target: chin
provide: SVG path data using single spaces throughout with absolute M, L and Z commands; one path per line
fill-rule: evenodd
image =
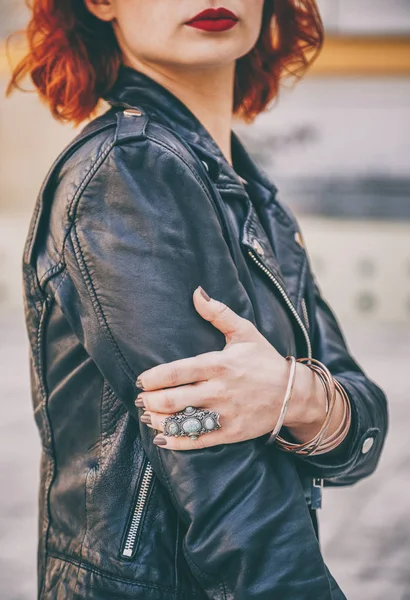
M 193 52 L 192 49 L 184 51 L 183 57 L 181 57 L 181 64 L 185 64 L 187 66 L 195 66 L 198 68 L 215 68 L 222 67 L 235 62 L 236 59 L 248 52 L 248 49 L 233 47 L 231 43 L 229 47 L 223 48 L 221 44 L 215 44 L 213 48 L 208 41 L 207 47 L 202 51 Z M 186 60 L 188 56 L 190 60 Z

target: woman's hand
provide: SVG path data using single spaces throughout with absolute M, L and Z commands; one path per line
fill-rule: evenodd
M 205 408 L 220 413 L 221 429 L 200 435 L 196 441 L 187 437 L 157 436 L 153 442 L 168 449 L 185 450 L 241 441 L 258 437 L 273 430 L 281 410 L 289 375 L 289 364 L 256 328 L 249 320 L 241 317 L 224 304 L 202 294 L 202 288 L 198 287 L 193 294 L 195 308 L 203 318 L 209 321 L 226 336 L 226 345 L 223 351 L 215 351 L 159 365 L 141 373 L 136 383 L 143 391 L 136 400 L 136 405 L 146 408 L 141 421 L 160 432 L 164 431 L 162 421 L 168 416 L 189 406 Z M 294 390 L 284 423 L 288 427 L 297 429 L 299 425 L 303 428 L 312 424 L 314 430 L 307 433 L 312 437 L 318 431 L 325 415 L 324 393 L 315 404 L 311 399 L 313 372 L 304 365 L 298 362 Z

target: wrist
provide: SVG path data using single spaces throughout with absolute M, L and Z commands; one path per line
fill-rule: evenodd
M 319 379 L 313 371 L 307 366 L 301 363 L 297 363 L 295 381 L 292 397 L 284 422 L 284 426 L 294 430 L 300 427 L 312 427 L 316 425 L 318 430 L 326 417 L 326 393 Z

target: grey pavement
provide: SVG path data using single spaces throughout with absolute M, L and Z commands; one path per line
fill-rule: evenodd
M 410 327 L 355 326 L 344 327 L 350 347 L 359 362 L 386 391 L 389 397 L 391 426 L 381 463 L 373 476 L 350 487 L 325 490 L 323 509 L 320 516 L 322 547 L 327 564 L 350 600 L 410 600 L 410 447 L 409 443 L 410 403 L 409 367 L 410 345 Z M 39 439 L 32 415 L 28 371 L 28 348 L 23 317 L 18 311 L 12 315 L 0 317 L 0 389 L 3 406 L 0 441 L 1 488 L 0 513 L 0 599 L 5 600 L 31 600 L 35 599 L 37 485 L 39 465 Z

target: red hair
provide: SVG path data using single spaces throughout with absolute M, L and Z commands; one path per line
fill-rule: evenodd
M 94 114 L 98 109 L 100 100 L 110 89 L 115 82 L 122 55 L 110 22 L 104 22 L 90 13 L 82 0 L 31 0 L 25 0 L 31 12 L 31 18 L 24 32 L 28 42 L 28 52 L 14 68 L 6 90 L 6 97 L 16 88 L 21 89 L 19 84 L 22 78 L 29 74 L 41 98 L 47 103 L 54 118 L 61 121 L 70 121 L 77 125 Z M 300 78 L 319 53 L 323 43 L 323 26 L 315 0 L 265 0 L 260 36 L 251 51 L 237 60 L 234 96 L 234 115 L 249 123 L 277 96 L 281 80 L 287 77 Z

